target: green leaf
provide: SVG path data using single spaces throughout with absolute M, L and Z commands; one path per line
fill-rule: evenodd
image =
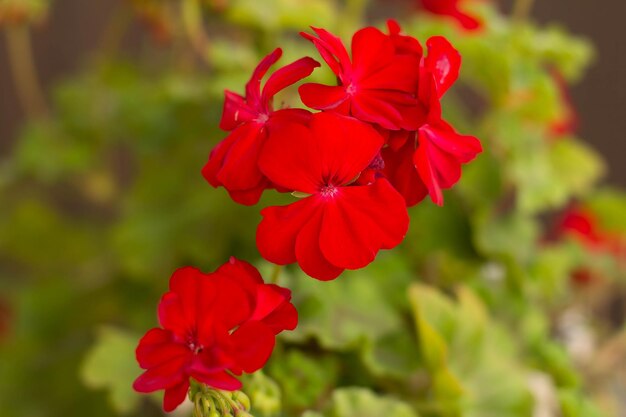
M 363 347 L 363 341 L 373 341 L 404 328 L 401 313 L 393 306 L 401 299 L 410 276 L 399 259 L 388 253 L 367 268 L 357 271 L 347 271 L 338 279 L 328 282 L 321 282 L 313 279 L 298 271 L 290 280 L 289 287 L 293 289 L 294 300 L 299 312 L 299 324 L 295 331 L 283 334 L 286 340 L 304 342 L 312 337 L 318 340 L 322 347 L 332 350 L 345 351 Z
M 93 389 L 108 389 L 110 402 L 114 409 L 121 413 L 127 414 L 134 411 L 138 407 L 140 396 L 132 388 L 133 381 L 138 376 L 139 372 L 134 353 L 138 338 L 133 335 L 119 329 L 111 327 L 102 327 L 99 332 L 95 343 L 85 358 L 81 371 L 82 381 L 89 387 Z
M 274 31 L 284 28 L 293 28 L 301 30 L 310 26 L 332 27 L 337 14 L 332 1 L 326 0 L 268 0 L 264 1 L 250 0 L 234 0 L 229 5 L 227 16 L 233 22 Z
M 367 388 L 343 388 L 335 390 L 332 395 L 331 404 L 321 413 L 306 411 L 302 417 L 383 417 L 418 417 L 418 414 L 407 404 L 391 397 L 383 396 L 378 395 L 368 389 Z

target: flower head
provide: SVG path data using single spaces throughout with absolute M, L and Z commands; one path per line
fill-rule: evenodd
M 238 390 L 242 384 L 232 375 L 254 372 L 263 366 L 273 350 L 276 335 L 283 330 L 296 328 L 298 314 L 290 301 L 291 295 L 289 290 L 273 285 L 264 284 L 257 270 L 249 264 L 232 258 L 213 273 L 205 274 L 195 268 L 187 267 L 175 271 L 170 280 L 170 289 L 162 298 L 158 307 L 159 327 L 149 330 L 140 341 L 136 351 L 137 360 L 145 372 L 136 379 L 132 387 L 141 393 L 165 389 L 163 406 L 166 411 L 174 410 L 184 399 L 190 387 L 190 377 L 215 389 Z
M 259 170 L 257 163 L 260 151 L 272 125 L 282 117 L 291 119 L 306 118 L 309 114 L 306 110 L 292 109 L 274 110 L 272 102 L 275 95 L 280 91 L 308 76 L 319 64 L 311 58 L 305 57 L 275 71 L 268 79 L 263 88 L 261 88 L 261 81 L 271 66 L 277 62 L 283 53 L 279 47 L 263 59 L 254 72 L 246 86 L 245 97 L 230 91 L 225 91 L 225 99 L 220 128 L 231 133 L 212 150 L 209 159 L 202 172 L 207 181 L 214 187 L 222 186 L 226 188 L 233 199 L 241 204 L 252 205 L 258 201 L 263 191 L 272 186 Z
M 324 112 L 312 115 L 308 123 L 285 123 L 275 130 L 266 145 L 260 159 L 261 169 L 270 180 L 286 189 L 298 192 L 304 198 L 287 206 L 269 207 L 262 210 L 263 219 L 257 230 L 257 244 L 260 252 L 267 260 L 281 265 L 297 262 L 304 272 L 317 279 L 328 280 L 336 278 L 344 269 L 359 269 L 373 261 L 379 250 L 393 248 L 402 241 L 407 231 L 409 221 L 404 200 L 385 178 L 366 172 L 378 165 L 379 155 L 384 140 L 373 127 L 350 117 Z M 365 170 L 370 181 L 358 181 Z
M 311 83 L 302 85 L 299 90 L 302 100 L 307 106 L 319 110 L 329 110 L 346 115 L 392 130 L 414 128 L 416 104 L 414 93 L 417 87 L 419 58 L 399 47 L 399 41 L 373 27 L 367 27 L 356 32 L 352 39 L 352 57 L 338 37 L 323 29 L 313 28 L 317 37 L 307 33 L 301 35 L 313 43 L 322 57 L 337 77 L 339 85 L 333 86 Z
M 422 116 L 420 126 L 413 132 L 392 135 L 388 141 L 389 145 L 383 152 L 386 167 L 385 172 L 392 184 L 401 192 L 409 206 L 416 204 L 429 194 L 434 203 L 440 205 L 444 204 L 442 190 L 452 187 L 461 178 L 461 164 L 471 162 L 482 150 L 481 144 L 475 137 L 458 134 L 453 127 L 443 120 L 440 101 L 445 94 L 458 78 L 461 64 L 460 55 L 446 39 L 436 35 L 427 41 L 427 54 L 421 57 L 419 69 L 419 80 L 416 92 Z M 398 36 L 399 28 L 396 24 L 389 23 L 390 32 Z

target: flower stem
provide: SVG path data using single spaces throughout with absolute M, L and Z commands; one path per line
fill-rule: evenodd
M 535 0 L 516 0 L 513 9 L 512 16 L 512 20 L 517 23 L 522 23 L 527 20 L 530 15 Z
M 363 21 L 365 18 L 368 2 L 367 0 L 347 0 L 343 13 L 340 30 L 343 36 L 350 37 L 355 30 L 363 25 Z
M 5 30 L 5 37 L 9 62 L 11 68 L 13 80 L 18 98 L 25 112 L 29 118 L 35 118 L 45 116 L 49 114 L 43 92 L 42 92 L 38 78 L 34 60 L 29 29 L 26 25 L 8 26 Z
M 279 280 L 281 272 L 283 267 L 280 265 L 275 264 L 273 267 L 272 274 L 270 278 L 270 283 L 275 284 L 277 284 Z
M 210 64 L 209 44 L 209 37 L 205 30 L 203 25 L 201 4 L 199 0 L 188 0 L 184 1 L 181 1 L 181 16 L 185 32 L 193 48 L 200 57 L 208 64 Z

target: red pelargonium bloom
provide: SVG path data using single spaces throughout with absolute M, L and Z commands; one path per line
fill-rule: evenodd
M 462 0 L 419 0 L 419 2 L 424 9 L 433 14 L 451 17 L 460 23 L 463 28 L 467 30 L 475 30 L 481 28 L 482 24 L 477 18 L 466 13 L 461 10 L 461 6 Z
M 375 28 L 369 27 L 356 32 L 352 39 L 352 59 L 340 38 L 323 29 L 313 28 L 318 37 L 302 32 L 303 37 L 313 42 L 322 57 L 336 75 L 339 82 L 339 86 L 330 86 L 313 83 L 304 84 L 299 89 L 302 101 L 309 107 L 319 110 L 329 110 L 346 115 L 392 130 L 416 128 L 416 114 L 417 108 L 414 93 L 417 87 L 419 58 L 397 47 L 394 39 Z
M 161 327 L 150 329 L 140 341 L 136 351 L 136 356 L 140 366 L 146 371 L 136 379 L 133 385 L 135 390 L 145 393 L 165 389 L 163 404 L 165 411 L 172 411 L 184 400 L 190 386 L 190 377 L 216 389 L 233 390 L 239 389 L 241 384 L 232 374 L 239 375 L 243 372 L 254 372 L 263 366 L 272 352 L 275 342 L 275 335 L 286 329 L 294 329 L 297 324 L 297 312 L 290 302 L 291 294 L 289 290 L 273 285 L 265 284 L 257 270 L 248 263 L 233 258 L 213 273 L 205 274 L 192 267 L 181 268 L 172 275 L 169 290 L 162 298 L 158 307 L 158 316 Z
M 416 204 L 429 194 L 434 203 L 443 205 L 443 189 L 451 188 L 461 178 L 461 164 L 470 162 L 483 150 L 479 141 L 476 137 L 458 134 L 442 117 L 440 99 L 458 78 L 461 62 L 460 55 L 445 38 L 437 36 L 427 40 L 428 55 L 422 57 L 419 69 L 420 76 L 417 93 L 424 119 L 417 131 L 404 136 L 392 134 L 389 140 L 389 147 L 383 150 L 383 156 L 385 160 L 385 173 L 394 186 L 401 192 L 409 206 Z M 390 22 L 390 30 L 392 34 L 399 31 L 399 27 Z
M 219 128 L 232 132 L 212 150 L 208 161 L 202 170 L 202 174 L 213 187 L 224 186 L 236 202 L 247 205 L 256 204 L 264 190 L 272 186 L 259 170 L 257 162 L 260 151 L 271 127 L 283 118 L 288 119 L 308 117 L 309 112 L 301 109 L 284 109 L 275 111 L 272 104 L 273 98 L 278 92 L 310 75 L 319 64 L 307 56 L 277 70 L 270 76 L 261 90 L 261 81 L 269 69 L 282 56 L 282 50 L 278 48 L 262 60 L 247 84 L 245 97 L 229 91 L 225 92 L 224 110 Z
M 622 235 L 603 229 L 597 216 L 591 211 L 583 207 L 578 206 L 574 206 L 569 208 L 559 220 L 556 225 L 554 235 L 557 239 L 565 237 L 573 238 L 589 251 L 593 253 L 608 255 L 615 259 L 619 267 L 626 268 L 626 238 Z M 596 281 L 603 279 L 602 274 L 591 267 L 582 266 L 575 270 L 572 275 L 572 280 L 575 285 L 586 286 Z
M 275 130 L 267 142 L 260 159 L 261 169 L 270 180 L 286 189 L 296 191 L 305 198 L 286 206 L 265 208 L 261 212 L 263 219 L 257 230 L 257 245 L 262 256 L 274 263 L 282 265 L 297 262 L 308 275 L 321 280 L 335 279 L 344 269 L 359 269 L 373 261 L 380 249 L 391 249 L 402 241 L 407 231 L 409 220 L 404 200 L 385 178 L 371 175 L 371 182 L 364 183 L 358 180 L 360 174 L 378 161 L 378 155 L 384 141 L 374 128 L 355 119 L 333 113 L 322 112 L 313 115 L 308 123 L 285 123 Z

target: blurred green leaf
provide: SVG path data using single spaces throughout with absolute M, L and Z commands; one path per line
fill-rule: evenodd
M 134 353 L 138 338 L 119 329 L 111 327 L 102 327 L 99 332 L 95 343 L 85 358 L 81 371 L 81 378 L 86 385 L 93 389 L 107 389 L 109 393 L 109 398 L 114 409 L 121 413 L 129 413 L 136 409 L 141 398 L 132 388 L 133 382 L 140 372 L 134 357 Z

